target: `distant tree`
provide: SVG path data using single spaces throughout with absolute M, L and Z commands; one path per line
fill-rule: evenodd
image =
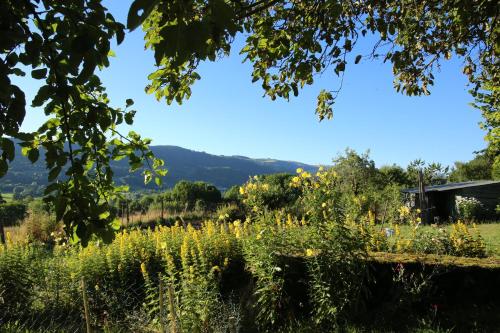
M 394 184 L 402 186 L 408 186 L 410 182 L 409 183 L 408 175 L 405 170 L 401 167 L 397 165 L 393 164 L 393 165 L 382 166 L 379 170 L 383 183 L 388 184 Z
M 473 159 L 467 162 L 455 162 L 455 166 L 451 171 L 449 178 L 450 181 L 454 182 L 458 182 L 476 180 L 483 180 L 492 179 L 493 164 L 493 160 L 485 154 L 479 154 Z
M 352 149 L 346 149 L 344 155 L 341 155 L 334 159 L 332 168 L 337 172 L 340 183 L 344 190 L 352 191 L 356 195 L 364 191 L 369 187 L 377 184 L 377 175 L 378 171 L 375 166 L 375 162 L 369 157 L 369 152 L 365 152 L 364 154 L 360 155 Z
M 409 163 L 406 172 L 408 176 L 409 185 L 414 187 L 418 186 L 419 180 L 419 170 L 423 171 L 424 184 L 428 186 L 435 185 L 445 184 L 447 181 L 449 173 L 449 167 L 441 165 L 440 163 L 431 163 L 427 164 L 421 159 L 417 159 Z
M 174 187 L 172 191 L 172 196 L 175 200 L 187 205 L 189 209 L 193 209 L 197 199 L 198 200 L 201 199 L 208 205 L 219 203 L 221 200 L 221 192 L 214 186 L 210 184 L 203 182 L 191 182 L 183 180 L 177 183 Z
M 16 225 L 26 217 L 27 212 L 27 208 L 26 204 L 18 202 L 13 202 L 7 203 L 0 204 L 0 222 L 3 226 L 7 226 Z
M 268 210 L 285 209 L 289 211 L 291 210 L 295 210 L 295 205 L 301 194 L 301 189 L 291 186 L 292 180 L 296 176 L 286 173 L 276 173 L 278 174 L 257 175 L 249 179 L 249 181 L 242 186 L 241 189 L 242 200 L 249 211 L 263 212 Z
M 25 190 L 25 187 L 23 186 L 15 186 L 13 189 L 13 199 L 16 200 L 21 200 L 23 198 L 23 194 Z

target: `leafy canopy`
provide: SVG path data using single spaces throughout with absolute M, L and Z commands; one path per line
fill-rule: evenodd
M 261 83 L 265 95 L 274 100 L 278 97 L 288 99 L 291 94 L 297 96 L 300 88 L 313 83 L 315 76 L 330 71 L 342 78 L 349 63 L 358 63 L 364 59 L 380 59 L 393 65 L 395 89 L 409 95 L 429 94 L 434 81 L 433 71 L 437 69 L 443 59 L 450 59 L 454 53 L 464 59 L 464 71 L 476 89 L 487 89 L 496 72 L 499 50 L 498 2 L 493 0 L 472 1 L 468 0 L 423 1 L 403 0 L 373 0 L 353 1 L 319 0 L 312 1 L 274 0 L 239 0 L 235 1 L 215 0 L 135 0 L 130 9 L 127 25 L 129 29 L 136 29 L 142 22 L 146 35 L 146 47 L 153 49 L 158 69 L 148 77 L 151 82 L 146 90 L 169 103 L 175 100 L 180 103 L 191 94 L 190 86 L 201 77 L 196 71 L 200 61 L 216 59 L 230 53 L 233 40 L 239 31 L 245 34 L 246 42 L 240 53 L 253 64 L 252 81 Z M 338 90 L 326 89 L 319 94 L 316 112 L 321 119 L 333 117 L 332 108 Z M 369 36 L 376 41 L 371 52 L 350 57 L 360 39 Z M 497 99 L 494 107 L 499 108 Z M 488 106 L 492 101 L 484 101 Z
M 126 100 L 124 108 L 112 108 L 105 90 L 95 72 L 109 65 L 110 47 L 113 38 L 119 44 L 123 41 L 125 33 L 123 24 L 116 21 L 99 0 L 39 1 L 1 1 L 0 8 L 1 35 L 0 42 L 1 55 L 0 68 L 0 146 L 2 150 L 0 161 L 0 177 L 8 170 L 8 163 L 14 159 L 14 139 L 18 139 L 23 147 L 22 152 L 33 162 L 38 160 L 43 149 L 50 184 L 45 189 L 45 201 L 53 205 L 57 220 L 63 220 L 67 231 L 75 241 L 81 240 L 84 245 L 94 233 L 109 242 L 119 225 L 109 205 L 125 189 L 114 186 L 110 161 L 128 157 L 131 171 L 141 168 L 144 161 L 150 162 L 158 177 L 166 172 L 160 169 L 163 162 L 154 158 L 146 145 L 150 142 L 133 132 L 123 135 L 118 130 L 118 126 L 123 123 L 132 124 L 135 111 L 131 110 L 133 100 Z M 33 79 L 41 81 L 41 86 L 31 103 L 32 107 L 42 107 L 48 120 L 33 133 L 22 133 L 20 129 L 26 113 L 26 101 L 24 92 L 11 81 L 12 76 L 25 76 L 27 71 Z M 144 175 L 147 181 L 153 177 L 152 171 L 148 170 Z

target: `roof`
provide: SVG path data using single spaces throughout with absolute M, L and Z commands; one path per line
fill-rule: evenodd
M 425 186 L 425 192 L 440 192 L 454 190 L 471 187 L 475 187 L 496 184 L 500 184 L 500 181 L 486 180 L 480 180 L 476 181 L 473 181 L 453 183 L 449 183 L 441 185 Z M 419 188 L 411 188 L 402 190 L 403 193 L 419 193 Z

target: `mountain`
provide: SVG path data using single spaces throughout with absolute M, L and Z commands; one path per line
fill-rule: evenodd
M 156 156 L 164 160 L 169 173 L 164 179 L 164 187 L 173 187 L 179 180 L 202 181 L 211 183 L 223 191 L 232 186 L 244 183 L 250 176 L 283 172 L 294 173 L 298 167 L 308 171 L 316 171 L 316 166 L 290 161 L 285 161 L 270 159 L 254 159 L 242 156 L 228 156 L 214 155 L 203 152 L 194 151 L 176 146 L 150 146 Z M 43 154 L 35 164 L 31 164 L 29 160 L 22 155 L 19 147 L 16 151 L 16 157 L 7 174 L 0 181 L 0 192 L 11 192 L 15 186 L 24 186 L 41 187 L 47 184 L 47 172 L 45 168 Z M 151 184 L 146 187 L 140 172 L 130 173 L 126 159 L 111 163 L 115 174 L 115 179 L 118 184 L 128 184 L 132 190 L 141 190 L 147 188 L 154 189 L 155 185 Z

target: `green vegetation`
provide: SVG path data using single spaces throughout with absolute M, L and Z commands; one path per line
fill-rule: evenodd
M 498 64 L 498 1 L 488 0 L 473 3 L 463 0 L 425 1 L 317 1 L 133 0 L 126 23 L 129 32 L 141 26 L 145 32 L 145 47 L 154 53 L 156 68 L 145 91 L 162 100 L 181 103 L 190 97 L 199 64 L 229 54 L 238 31 L 247 37 L 240 53 L 253 64 L 252 82 L 260 82 L 265 95 L 273 99 L 294 97 L 319 74 L 332 70 L 342 80 L 348 66 L 370 58 L 392 63 L 395 89 L 407 95 L 428 95 L 441 61 L 457 56 L 464 61 L 463 73 L 468 77 L 475 106 L 482 112 L 488 148 L 471 162 L 457 163 L 454 169 L 416 159 L 405 170 L 395 165 L 377 169 L 367 153 L 360 155 L 351 150 L 335 159 L 332 168 L 313 170 L 298 169 L 296 175 L 280 174 L 253 177 L 236 191 L 233 187 L 224 199 L 216 186 L 203 182 L 179 181 L 172 190 L 148 195 L 127 194 L 126 182 L 117 186 L 115 172 L 120 160 L 126 161 L 126 172 L 140 171 L 145 183 L 154 182 L 160 189 L 166 172 L 163 160 L 154 155 L 149 146 L 151 142 L 133 131 L 122 133 L 122 125 L 132 125 L 136 113 L 131 99 L 124 100 L 122 109 L 113 107 L 97 74 L 109 64 L 113 43 L 121 44 L 125 37 L 125 25 L 115 20 L 100 0 L 36 1 L 5 1 L 0 2 L 0 177 L 4 177 L 14 162 L 17 144 L 30 163 L 45 161 L 39 176 L 47 179 L 43 184 L 11 182 L 5 184 L 15 200 L 43 196 L 43 201 L 1 203 L 1 238 L 6 224 L 22 224 L 9 227 L 0 248 L 0 329 L 14 331 L 81 331 L 85 324 L 107 332 L 126 330 L 136 332 L 165 331 L 167 323 L 171 332 L 322 332 L 352 330 L 411 331 L 453 329 L 492 331 L 500 326 L 498 298 L 489 291 L 498 287 L 498 260 L 487 255 L 497 253 L 498 232 L 483 237 L 471 222 L 481 207 L 467 198 L 457 209 L 464 220 L 445 228 L 421 228 L 421 213 L 401 204 L 400 186 L 415 186 L 421 169 L 427 184 L 441 184 L 450 179 L 498 178 L 500 159 Z M 21 131 L 27 108 L 26 93 L 12 78 L 29 72 L 39 87 L 30 106 L 43 109 L 46 118 L 36 131 L 28 133 Z M 320 120 L 333 118 L 333 106 L 339 90 L 330 88 L 319 93 L 316 113 Z M 154 217 L 155 229 L 128 222 L 132 214 L 147 216 L 154 210 L 161 213 Z M 359 40 L 366 36 L 376 43 L 368 55 L 353 53 Z M 175 213 L 175 223 L 164 216 L 170 211 Z M 17 240 L 10 231 L 19 231 Z
M 442 297 L 442 275 L 453 281 L 464 281 L 460 274 L 474 277 L 487 276 L 487 280 L 476 284 L 482 287 L 500 271 L 500 261 L 484 238 L 476 226 L 462 223 L 442 227 L 420 226 L 419 212 L 410 210 L 396 200 L 391 202 L 393 214 L 376 214 L 377 191 L 386 192 L 386 187 L 377 188 L 375 180 L 380 175 L 372 163 L 361 162 L 370 158 L 349 154 L 330 168 L 321 168 L 314 174 L 299 168 L 295 176 L 284 174 L 253 177 L 226 201 L 207 184 L 182 182 L 170 192 L 140 197 L 127 202 L 128 207 L 141 206 L 156 210 L 159 204 L 184 207 L 184 214 L 197 214 L 200 198 L 217 200 L 219 207 L 212 211 L 206 207 L 201 216 L 214 218 L 191 224 L 182 218 L 166 227 L 167 221 L 155 220 L 160 224 L 153 228 L 141 229 L 130 226 L 118 233 L 115 240 L 107 246 L 95 238 L 85 248 L 70 243 L 57 228 L 41 201 L 33 201 L 29 208 L 32 215 L 23 225 L 41 225 L 25 239 L 14 239 L 8 230 L 6 244 L 0 247 L 0 294 L 5 295 L 0 305 L 3 322 L 15 328 L 16 322 L 34 329 L 73 330 L 84 325 L 81 314 L 83 291 L 89 300 L 91 326 L 99 329 L 141 332 L 155 331 L 168 324 L 171 331 L 218 332 L 232 328 L 244 332 L 294 332 L 298 330 L 326 332 L 353 328 L 369 331 L 391 331 L 450 328 L 457 324 L 486 329 L 498 324 L 496 316 L 475 323 L 472 319 L 485 315 L 481 302 L 491 302 L 487 297 L 481 301 L 465 293 L 459 305 Z M 382 285 L 391 305 L 382 303 L 378 283 Z M 447 310 L 436 311 L 432 306 L 436 302 L 445 302 Z M 376 320 L 365 310 L 366 306 L 378 308 Z M 49 324 L 39 324 L 40 317 L 51 318 Z M 480 269 L 490 273 L 475 273 L 466 269 Z M 483 226 L 499 231 L 499 224 Z M 455 314 L 465 310 L 473 312 L 466 316 Z M 352 171 L 351 178 L 342 175 L 347 169 Z M 54 228 L 48 239 L 44 239 L 50 228 Z M 82 279 L 86 282 L 84 292 L 81 286 Z M 472 321 L 463 325 L 464 317 Z M 473 311 L 467 307 L 475 303 Z M 21 295 L 18 302 L 14 294 Z
M 500 223 L 481 223 L 474 226 L 477 230 L 483 240 L 486 247 L 487 252 L 489 256 L 500 257 Z M 420 232 L 424 234 L 428 234 L 432 235 L 439 231 L 440 229 L 444 229 L 451 232 L 452 226 L 450 225 L 439 226 L 435 225 L 434 226 L 426 225 L 422 225 L 418 227 Z M 408 225 L 402 225 L 398 227 L 403 238 L 411 237 L 413 227 Z M 388 225 L 384 227 L 392 227 Z
M 13 193 L 1 193 L 0 195 L 1 197 L 1 201 L 6 202 L 7 202 L 7 203 L 12 201 L 13 199 Z
M 256 1 L 252 0 L 236 1 L 210 0 L 192 2 L 155 0 L 135 0 L 128 11 L 127 28 L 131 31 L 141 26 L 145 31 L 145 47 L 153 51 L 157 69 L 148 78 L 147 92 L 167 101 L 181 103 L 191 95 L 191 87 L 200 77 L 196 70 L 202 61 L 212 61 L 230 53 L 237 32 L 246 33 L 246 41 L 240 52 L 253 65 L 252 82 L 261 82 L 264 93 L 272 99 L 296 97 L 302 88 L 313 83 L 316 75 L 330 70 L 342 78 L 350 63 L 356 64 L 365 59 L 381 59 L 392 64 L 395 89 L 407 95 L 428 95 L 434 82 L 434 72 L 441 62 L 455 55 L 464 60 L 463 73 L 468 77 L 477 109 L 481 110 L 489 144 L 487 152 L 496 167 L 500 163 L 498 125 L 498 63 L 497 1 L 487 0 L 473 6 L 467 1 L 387 1 L 333 2 Z M 120 133 L 120 124 L 132 125 L 135 113 L 132 99 L 126 99 L 122 108 L 113 108 L 95 69 L 108 67 L 112 43 L 121 44 L 125 37 L 125 25 L 116 21 L 99 0 L 54 2 L 53 1 L 3 1 L 0 7 L 0 18 L 5 27 L 1 32 L 0 95 L 0 176 L 4 176 L 15 157 L 15 143 L 20 142 L 23 154 L 33 163 L 44 157 L 48 184 L 43 193 L 46 201 L 54 206 L 58 220 L 62 220 L 73 241 L 85 244 L 94 234 L 106 241 L 111 241 L 117 226 L 117 217 L 108 203 L 120 199 L 125 188 L 115 186 L 111 162 L 127 158 L 130 171 L 141 170 L 146 183 L 154 180 L 159 186 L 166 172 L 162 160 L 154 156 L 149 148 L 150 141 L 131 130 L 128 134 Z M 14 76 L 25 76 L 26 68 L 31 68 L 31 77 L 41 85 L 30 104 L 43 109 L 47 119 L 35 132 L 25 133 L 20 130 L 26 113 L 26 93 L 10 79 Z M 316 112 L 320 120 L 333 117 L 333 104 L 340 89 L 330 89 L 319 92 Z M 368 55 L 354 53 L 359 40 L 368 35 L 376 44 Z

